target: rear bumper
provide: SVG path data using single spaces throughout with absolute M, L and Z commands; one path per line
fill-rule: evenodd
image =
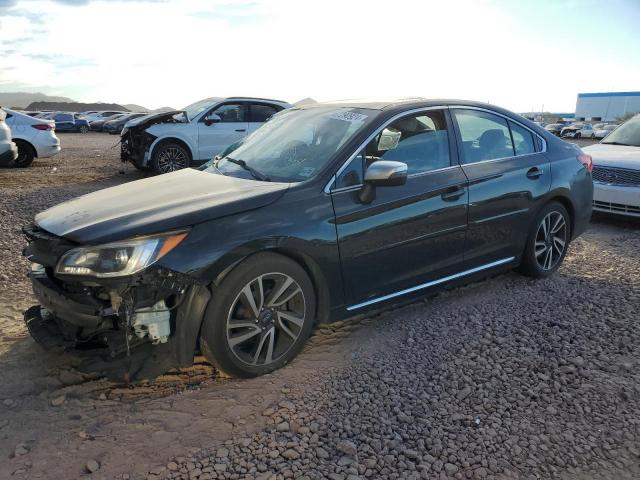
M 56 143 L 51 143 L 44 145 L 36 145 L 37 154 L 38 158 L 47 158 L 52 157 L 58 154 L 61 150 L 61 146 L 58 140 Z
M 610 185 L 597 182 L 594 182 L 594 189 L 593 210 L 600 212 L 635 217 L 640 219 L 640 187 Z

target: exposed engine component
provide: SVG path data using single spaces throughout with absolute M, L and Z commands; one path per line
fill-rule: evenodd
M 170 321 L 170 313 L 163 299 L 151 307 L 138 309 L 133 313 L 132 322 L 136 336 L 141 339 L 148 335 L 153 344 L 166 343 L 171 332 Z

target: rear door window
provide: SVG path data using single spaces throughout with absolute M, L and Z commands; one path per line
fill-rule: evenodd
M 461 109 L 451 109 L 458 126 L 462 142 L 462 159 L 465 164 L 475 163 L 483 161 L 515 156 L 507 120 L 502 117 L 484 111 Z

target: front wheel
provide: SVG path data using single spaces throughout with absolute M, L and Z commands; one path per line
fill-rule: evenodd
M 571 236 L 570 217 L 565 207 L 556 201 L 545 206 L 537 215 L 527 240 L 520 267 L 520 271 L 525 274 L 537 278 L 544 278 L 550 276 L 558 269 L 565 257 Z
M 237 377 L 252 377 L 268 373 L 285 365 L 299 353 L 310 333 L 315 320 L 315 292 L 311 281 L 303 268 L 289 258 L 273 253 L 259 253 L 247 259 L 232 271 L 215 290 L 202 326 L 201 346 L 204 354 L 211 363 L 226 374 Z
M 86 125 L 81 125 L 79 128 L 79 132 L 83 134 L 85 134 L 89 132 L 89 127 Z
M 581 138 L 581 134 L 578 132 L 579 133 L 575 133 L 574 136 L 575 139 L 579 139 Z
M 191 160 L 189 152 L 180 144 L 171 142 L 167 142 L 158 146 L 153 156 L 152 167 L 155 172 L 160 174 L 167 173 L 186 168 L 190 166 Z

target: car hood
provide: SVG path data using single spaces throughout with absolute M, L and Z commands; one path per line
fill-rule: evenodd
M 174 122 L 174 116 L 185 112 L 182 110 L 175 110 L 171 111 L 147 115 L 133 119 L 129 121 L 124 126 L 128 128 L 135 127 L 146 128 L 154 124 L 168 122 Z
M 185 169 L 176 172 L 137 181 L 91 193 L 55 206 L 36 215 L 35 222 L 41 228 L 51 233 L 81 244 L 103 243 L 138 236 L 174 230 L 210 220 L 266 206 L 280 197 L 287 189 L 290 184 L 249 180 L 189 169 Z
M 604 166 L 635 169 L 640 169 L 640 147 L 617 145 L 610 145 L 601 143 L 593 145 L 581 149 L 586 153 L 592 156 L 594 165 L 599 166 Z

